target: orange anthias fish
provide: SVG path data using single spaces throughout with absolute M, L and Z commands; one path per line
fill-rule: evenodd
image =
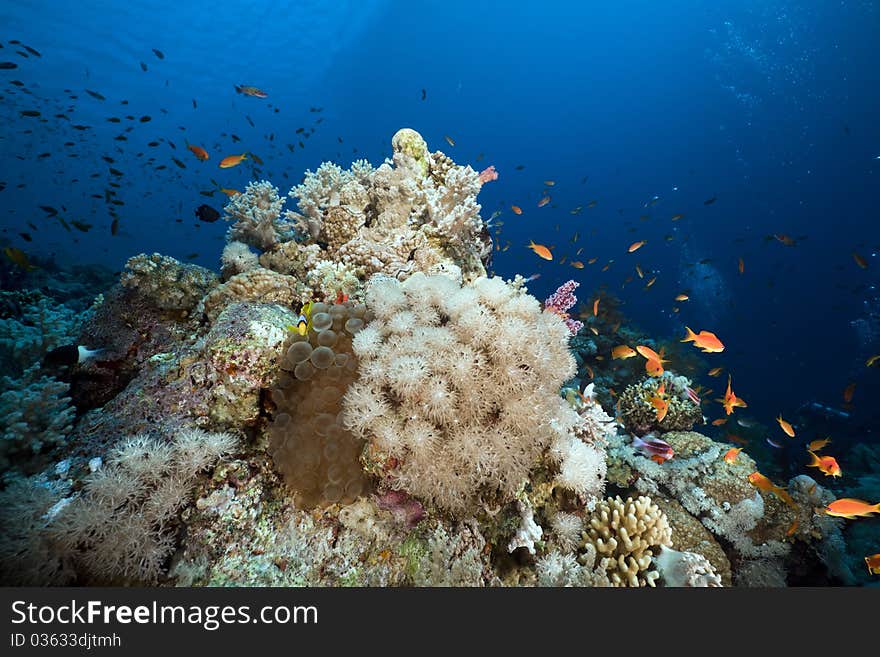
M 708 376 L 712 377 L 716 377 L 720 375 L 723 370 L 723 367 L 717 367 L 708 371 Z
M 816 467 L 827 476 L 838 477 L 842 476 L 842 472 L 840 467 L 836 460 L 833 456 L 825 456 L 819 457 L 812 451 L 807 451 L 812 457 L 811 463 L 807 464 L 808 467 Z
M 859 267 L 863 269 L 867 269 L 868 264 L 864 257 L 857 253 L 853 251 L 852 256 L 854 260 Z
M 689 299 L 689 296 L 686 294 L 680 294 L 675 297 L 675 301 L 682 302 L 680 301 L 685 301 Z
M 742 399 L 737 397 L 732 390 L 731 383 L 731 377 L 729 374 L 728 381 L 728 385 L 723 400 L 721 400 L 726 413 L 728 415 L 732 414 L 735 407 L 747 407 L 747 403 Z
M 743 449 L 739 447 L 735 447 L 728 450 L 723 457 L 723 459 L 726 463 L 731 464 L 735 463 L 738 455 Z
M 823 511 L 828 515 L 850 519 L 858 517 L 867 517 L 874 513 L 880 513 L 880 503 L 873 504 L 860 500 L 852 498 L 841 498 L 829 504 Z
M 646 372 L 649 376 L 653 377 L 657 377 L 662 376 L 665 371 L 660 360 L 648 359 L 645 363 Z
M 868 568 L 869 574 L 880 575 L 880 553 L 864 557 L 866 564 Z
M 594 302 L 593 307 L 593 314 L 594 316 L 598 316 L 598 308 L 600 300 L 598 297 Z
M 628 253 L 632 253 L 639 249 L 647 243 L 647 240 L 642 240 L 632 243 L 628 248 Z
M 230 198 L 241 193 L 240 191 L 234 189 L 228 188 L 222 188 L 222 187 L 218 189 Z
M 815 452 L 820 450 L 832 442 L 831 439 L 825 438 L 826 439 L 815 440 L 809 443 L 807 450 L 811 452 Z
M 776 419 L 782 429 L 789 437 L 795 437 L 795 432 L 791 424 L 782 418 L 781 413 Z
M 642 356 L 648 360 L 655 360 L 662 363 L 669 362 L 666 360 L 662 359 L 661 355 L 652 349 L 644 345 L 640 345 L 636 347 L 637 353 Z
M 242 94 L 258 98 L 264 98 L 269 97 L 267 93 L 253 86 L 241 85 L 236 85 L 235 88 L 236 92 Z
M 679 341 L 684 342 L 693 342 L 695 346 L 699 348 L 705 353 L 718 353 L 723 351 L 725 347 L 715 334 L 711 332 L 703 330 L 698 333 L 694 333 L 690 328 L 686 326 L 686 337 Z
M 714 420 L 710 423 L 714 426 L 720 426 L 726 424 L 728 420 L 727 418 L 719 418 Z
M 534 243 L 533 241 L 530 241 L 528 248 L 532 249 L 534 253 L 543 259 L 548 260 L 552 260 L 553 256 L 549 248 L 543 245 Z
M 617 345 L 612 350 L 612 359 L 627 359 L 633 357 L 637 355 L 636 351 L 630 347 L 626 345 Z
M 786 537 L 790 537 L 794 535 L 797 530 L 799 526 L 799 519 L 795 517 L 795 519 L 790 526 L 786 532 Z
M 574 260 L 576 261 L 571 261 L 571 266 L 578 269 L 582 269 L 584 268 L 584 264 L 580 261 Z
M 740 274 L 744 274 L 744 262 L 743 258 L 740 257 L 738 260 L 738 270 Z
M 520 215 L 522 214 L 522 210 L 519 206 L 515 205 L 510 205 L 511 209 L 516 215 Z
M 776 240 L 780 242 L 786 246 L 794 246 L 797 242 L 792 238 L 785 234 L 774 234 L 773 236 Z
M 758 471 L 755 471 L 748 476 L 749 482 L 761 491 L 773 493 L 787 504 L 794 507 L 794 501 L 785 489 L 774 484 L 765 476 Z
M 649 400 L 656 410 L 657 423 L 661 423 L 666 416 L 668 411 L 669 403 L 665 398 L 665 382 L 659 386 L 655 395 Z
M 247 159 L 247 153 L 243 153 L 239 155 L 234 155 L 223 158 L 219 164 L 219 168 L 229 168 L 234 167 L 240 164 L 243 160 Z
M 874 355 L 868 358 L 865 363 L 866 367 L 872 367 L 879 359 L 880 361 L 880 354 L 876 355 Z
M 209 159 L 209 155 L 205 149 L 199 146 L 190 144 L 186 146 L 200 161 L 204 161 Z
M 543 207 L 548 204 L 551 200 L 551 197 L 549 195 L 542 197 L 539 201 L 536 207 Z
M 856 383 L 850 383 L 845 389 L 843 393 L 843 398 L 844 402 L 848 404 L 851 403 L 853 398 L 856 387 Z

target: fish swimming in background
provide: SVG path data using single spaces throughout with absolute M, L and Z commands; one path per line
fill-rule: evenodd
M 220 217 L 220 213 L 210 206 L 206 204 L 202 204 L 195 210 L 195 214 L 198 219 L 204 222 L 211 223 L 216 222 Z
M 722 367 L 717 367 L 712 369 L 707 372 L 707 375 L 711 377 L 716 377 L 720 375 L 724 368 Z
M 741 256 L 738 260 L 738 270 L 740 274 L 744 274 L 744 261 L 742 257 Z
M 880 360 L 880 354 L 879 354 L 869 357 L 866 361 L 865 366 L 867 367 L 871 367 Z
M 842 476 L 842 470 L 834 457 L 830 456 L 826 456 L 818 457 L 813 451 L 807 450 L 811 457 L 811 461 L 806 467 L 816 467 L 827 476 L 838 477 Z
M 153 47 L 152 51 L 159 60 L 164 59 L 164 53 L 161 51 Z
M 869 574 L 876 575 L 880 575 L 880 553 L 878 553 L 873 555 L 867 556 L 864 559 L 867 566 Z
M 674 449 L 666 442 L 652 434 L 648 434 L 643 437 L 633 437 L 632 444 L 633 448 L 638 452 L 650 458 L 657 457 L 661 459 L 661 463 L 674 457 Z
M 690 297 L 686 294 L 680 294 L 675 297 L 675 301 L 679 302 L 683 301 L 687 301 Z
M 856 383 L 852 382 L 846 387 L 843 392 L 843 399 L 846 404 L 848 404 L 852 402 L 854 394 L 856 387 Z
M 209 155 L 207 151 L 203 148 L 197 145 L 187 144 L 187 148 L 195 155 L 197 159 L 201 161 L 205 161 L 209 159 Z
M 725 411 L 728 416 L 731 415 L 736 407 L 740 407 L 744 408 L 747 407 L 747 403 L 742 398 L 738 398 L 732 390 L 731 384 L 732 378 L 729 374 L 728 379 L 728 385 L 724 397 L 721 401 Z
M 862 269 L 868 269 L 868 264 L 864 257 L 857 253 L 853 251 L 852 256 L 857 265 Z
M 240 164 L 243 160 L 247 159 L 247 153 L 243 153 L 239 155 L 234 155 L 228 156 L 222 159 L 219 164 L 219 168 L 231 168 L 236 166 Z
M 42 361 L 43 367 L 50 368 L 67 367 L 83 363 L 108 351 L 104 348 L 91 350 L 81 345 L 70 344 L 55 348 L 46 353 Z
M 647 240 L 642 240 L 632 243 L 628 248 L 628 253 L 632 253 L 639 249 L 647 243 Z
M 515 205 L 511 205 L 511 209 L 514 213 L 515 214 L 520 215 L 522 214 L 522 210 L 519 206 Z
M 699 348 L 705 353 L 719 353 L 723 351 L 725 347 L 718 337 L 713 333 L 708 331 L 702 330 L 698 333 L 694 333 L 690 328 L 686 326 L 686 336 L 679 342 L 693 342 L 695 346 Z
M 39 268 L 31 263 L 30 262 L 28 256 L 21 250 L 11 246 L 6 246 L 3 251 L 6 258 L 12 263 L 18 267 L 26 271 L 30 271 Z
M 548 261 L 553 259 L 553 256 L 549 248 L 541 244 L 537 244 L 530 240 L 528 247 L 537 255 L 543 259 L 548 260 Z
M 627 359 L 633 357 L 637 355 L 636 351 L 630 347 L 626 345 L 617 345 L 612 350 L 612 359 Z
M 547 195 L 541 198 L 537 204 L 537 207 L 543 207 L 547 205 L 551 200 L 551 196 Z
M 810 442 L 807 447 L 807 451 L 814 452 L 819 451 L 826 446 L 832 442 L 831 439 L 825 438 L 827 439 L 821 439 Z
M 827 505 L 824 510 L 827 515 L 851 519 L 858 517 L 867 517 L 874 513 L 880 513 L 880 503 L 873 504 L 860 500 L 852 498 L 842 498 L 834 501 Z
M 235 89 L 237 93 L 257 98 L 267 98 L 268 94 L 257 87 L 245 85 L 235 85 Z
M 454 147 L 455 146 L 455 142 L 450 136 L 446 135 L 444 137 L 447 142 L 449 145 Z
M 790 437 L 795 437 L 795 433 L 794 429 L 791 424 L 782 418 L 781 413 L 776 419 L 778 423 L 784 432 Z
M 762 491 L 774 494 L 790 506 L 795 506 L 792 498 L 784 488 L 775 485 L 765 476 L 758 471 L 755 471 L 748 476 L 748 481 L 757 488 Z

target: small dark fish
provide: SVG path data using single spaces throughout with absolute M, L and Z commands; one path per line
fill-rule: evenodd
M 526 167 L 523 165 L 517 165 L 515 168 L 515 170 L 522 170 Z
M 158 141 L 152 141 L 148 143 L 148 146 L 152 147 L 156 147 L 160 145 L 160 142 Z
M 249 115 L 246 115 L 246 119 L 251 126 L 251 127 L 255 127 L 255 125 L 253 121 Z
M 140 66 L 145 73 L 148 69 L 147 65 L 142 61 L 140 62 Z
M 58 213 L 57 209 L 51 206 L 42 206 L 38 206 L 51 217 L 57 215 Z
M 168 142 L 167 142 L 172 149 L 176 150 L 176 146 L 175 145 L 172 141 L 168 140 Z
M 51 153 L 47 152 L 37 155 L 39 156 L 37 157 L 41 159 L 51 157 Z
M 9 82 L 14 85 L 19 87 L 23 87 L 24 85 L 25 84 L 21 81 L 17 80 L 13 80 Z
M 75 124 L 71 127 L 79 131 L 91 130 L 91 126 L 80 124 Z
M 305 130 L 305 128 L 301 127 L 295 130 L 297 131 L 294 131 L 298 134 L 303 133 Z
M 108 163 L 114 163 L 115 161 L 112 157 L 106 156 L 101 156 L 101 159 Z
M 55 119 L 56 118 L 67 120 L 69 121 L 70 120 L 69 117 L 62 113 L 54 115 Z
M 195 253 L 187 254 L 186 259 L 191 259 L 189 260 L 195 259 L 199 257 L 199 253 L 197 252 Z
M 94 98 L 95 98 L 102 101 L 106 100 L 105 96 L 95 91 L 86 89 L 86 93 L 87 93 Z
M 196 99 L 192 99 L 192 104 L 194 109 L 198 108 L 197 107 L 197 103 Z
M 67 222 L 62 218 L 58 218 L 62 226 L 70 233 L 71 229 Z
M 182 169 L 186 169 L 186 165 L 181 161 L 179 159 L 172 157 L 172 161 L 180 168 Z
M 41 112 L 34 110 L 21 110 L 20 113 L 21 116 L 30 117 L 37 117 L 41 116 Z
M 208 191 L 199 191 L 199 194 L 208 197 L 213 197 L 215 190 L 212 190 Z
M 37 57 L 41 57 L 41 53 L 35 49 L 29 46 L 22 44 L 23 48 L 33 55 Z
M 32 238 L 30 234 L 23 232 L 18 234 L 23 238 L 21 239 L 23 239 L 28 242 L 32 242 Z
M 421 100 L 426 100 L 426 89 L 423 88 L 421 91 Z
M 124 176 L 123 172 L 119 170 L 112 167 L 109 167 L 109 171 L 112 175 L 119 176 Z
M 125 204 L 124 201 L 118 200 L 119 199 L 115 199 L 110 201 L 111 204 L 120 206 Z
M 79 230 L 83 232 L 87 232 L 91 229 L 92 225 L 87 223 L 82 222 L 75 220 L 70 220 L 70 224 Z
M 11 45 L 21 45 L 21 41 L 16 39 L 12 39 L 7 42 Z
M 343 143 L 343 139 L 340 137 L 337 138 L 339 143 Z
M 718 198 L 714 196 L 710 198 L 705 200 L 704 200 L 703 204 L 706 205 L 710 205 L 714 203 L 717 199 Z
M 114 140 L 119 141 L 127 141 L 127 137 L 124 136 L 124 135 L 120 135 L 116 137 L 115 136 Z
M 108 122 L 115 123 L 120 123 L 121 121 L 121 119 L 117 117 L 111 117 L 107 119 Z
M 159 60 L 164 59 L 164 54 L 160 50 L 153 48 L 152 51 L 156 56 Z
M 12 62 L 0 62 L 0 70 L 9 70 L 17 68 L 18 66 L 16 63 Z
M 195 214 L 198 219 L 204 222 L 211 223 L 216 222 L 220 217 L 220 213 L 212 207 L 202 203 L 195 211 Z
M 112 236 L 116 236 L 118 234 L 119 222 L 118 218 L 114 218 L 112 222 L 110 227 L 111 233 Z
M 92 350 L 80 345 L 71 344 L 55 348 L 45 354 L 42 363 L 43 367 L 50 368 L 57 368 L 70 367 L 74 365 L 80 364 L 107 351 L 106 349 L 100 349 Z
M 151 117 L 146 115 L 141 117 L 140 117 L 139 121 L 142 123 L 148 122 L 151 121 Z
M 249 154 L 251 158 L 255 163 L 259 165 L 263 165 L 264 164 L 262 160 L 258 156 L 253 153 L 249 153 Z
M 241 140 L 241 138 L 234 134 L 232 134 L 230 135 L 234 143 L 235 142 L 240 142 Z

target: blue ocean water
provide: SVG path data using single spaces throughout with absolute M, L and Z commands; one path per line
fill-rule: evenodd
M 204 202 L 220 210 L 226 199 L 217 187 L 242 189 L 255 175 L 253 163 L 221 171 L 216 164 L 224 156 L 250 151 L 265 163 L 255 173 L 285 191 L 326 159 L 346 166 L 359 157 L 377 164 L 390 153 L 390 135 L 411 126 L 460 164 L 497 167 L 500 177 L 480 193 L 484 219 L 499 209 L 501 226 L 492 270 L 502 276 L 541 274 L 531 288 L 541 299 L 570 277 L 580 281 L 582 298 L 588 302 L 599 288 L 620 298 L 626 318 L 657 339 L 678 340 L 686 327 L 715 331 L 728 348 L 711 361 L 733 374 L 736 392 L 749 402 L 748 414 L 775 428 L 775 415 L 794 416 L 806 403 L 817 402 L 850 415 L 828 426 L 841 445 L 878 440 L 880 369 L 865 367 L 866 358 L 880 351 L 880 309 L 877 206 L 880 170 L 880 91 L 876 79 L 880 6 L 869 1 L 585 2 L 354 2 L 158 1 L 65 3 L 31 0 L 0 5 L 0 60 L 18 65 L 1 71 L 0 242 L 63 264 L 95 262 L 117 270 L 135 253 L 155 251 L 217 269 L 226 224 L 197 222 L 193 210 Z M 89 231 L 67 230 L 38 206 L 53 206 L 63 218 L 91 224 Z M 554 262 L 539 260 L 526 246 L 530 240 L 554 247 Z M 265 100 L 238 94 L 235 85 L 253 85 L 268 92 Z M 185 148 L 188 143 L 206 147 L 211 159 L 201 163 Z M 596 263 L 579 269 L 558 262 L 562 255 Z M 125 205 L 107 205 L 107 183 L 118 183 L 115 198 Z M 843 389 L 856 384 L 852 404 L 844 408 Z M 118 233 L 112 236 L 110 206 L 119 213 Z M 702 379 L 719 393 L 724 379 Z M 648 241 L 634 254 L 626 250 L 636 240 Z M 686 291 L 691 300 L 677 305 L 673 297 Z M 553 201 L 537 207 L 546 192 Z M 773 235 L 791 237 L 791 247 Z

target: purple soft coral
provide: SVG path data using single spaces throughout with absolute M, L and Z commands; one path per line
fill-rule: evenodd
M 582 322 L 570 318 L 566 311 L 573 307 L 577 302 L 577 298 L 573 292 L 580 284 L 572 279 L 563 284 L 552 294 L 544 301 L 544 308 L 560 316 L 568 328 L 572 335 L 576 335 L 584 326 Z

